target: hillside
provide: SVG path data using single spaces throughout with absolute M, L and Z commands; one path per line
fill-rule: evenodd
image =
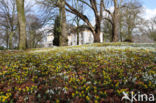
M 123 91 L 129 93 L 133 91 L 136 93 L 141 92 L 139 93 L 153 94 L 155 93 L 156 81 L 154 78 L 156 78 L 156 64 L 155 60 L 156 54 L 156 44 L 145 44 L 123 43 L 102 43 L 100 44 L 92 44 L 79 46 L 59 47 L 39 49 L 32 49 L 24 51 L 0 51 L 0 102 L 5 103 L 49 103 L 54 102 L 59 103 L 84 103 L 88 102 L 93 103 L 113 103 L 115 100 L 115 103 L 121 103 L 121 99 L 123 95 Z

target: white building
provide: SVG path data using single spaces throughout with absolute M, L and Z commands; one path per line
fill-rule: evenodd
M 94 42 L 94 38 L 92 32 L 89 30 L 86 29 L 82 31 L 79 33 L 79 43 L 80 45 L 85 44 L 90 44 Z M 77 34 L 75 33 L 71 33 L 69 37 L 68 35 L 68 45 L 77 45 Z M 100 42 L 103 42 L 103 33 L 101 33 L 100 36 Z
M 90 30 L 83 28 L 84 29 L 80 31 L 79 36 L 79 43 L 80 45 L 85 44 L 89 44 L 94 42 L 94 38 L 92 32 Z M 68 45 L 71 46 L 77 45 L 77 33 L 73 32 L 70 32 L 68 38 Z M 45 43 L 45 47 L 49 47 L 54 45 L 53 44 L 54 37 L 52 33 L 51 33 L 47 35 Z M 103 42 L 103 34 L 101 31 L 100 38 L 100 42 Z
M 44 39 L 46 39 L 44 45 L 45 47 L 49 47 L 53 46 L 53 43 L 54 37 L 52 33 L 48 34 L 46 38 Z

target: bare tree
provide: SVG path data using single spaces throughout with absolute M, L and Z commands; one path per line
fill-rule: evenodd
M 77 45 L 79 45 L 80 41 L 80 35 L 79 37 L 80 33 L 80 30 L 79 29 L 81 25 L 80 22 L 81 22 L 81 18 L 79 18 L 76 14 L 75 17 L 74 16 L 73 21 L 76 25 L 75 32 L 76 30 L 77 40 Z M 83 13 L 84 8 L 84 4 L 78 0 L 72 0 L 73 4 L 72 2 L 72 6 L 78 10 L 79 12 Z
M 122 17 L 123 18 L 122 21 L 120 21 L 122 25 L 122 27 L 120 27 L 125 29 L 122 31 L 126 31 L 124 32 L 125 34 L 125 39 L 132 41 L 133 41 L 132 36 L 134 29 L 136 29 L 139 24 L 140 26 L 140 20 L 142 19 L 140 15 L 142 12 L 142 5 L 138 2 L 136 0 L 132 0 L 129 2 L 124 4 L 125 6 L 125 8 L 121 9 Z
M 5 34 L 4 35 L 6 43 L 6 47 L 12 49 L 13 47 L 13 42 L 12 44 L 13 40 L 13 36 L 15 35 L 16 25 L 17 25 L 16 14 L 16 1 L 14 0 L 1 0 L 0 3 L 0 25 L 2 29 L 0 30 L 3 31 Z
M 27 44 L 28 48 L 35 48 L 39 46 L 38 43 L 42 41 L 44 36 L 43 33 L 42 33 L 39 31 L 41 27 L 42 28 L 43 25 L 41 21 L 37 16 L 33 14 L 30 14 L 26 16 L 27 18 L 27 28 L 26 26 L 27 32 Z
M 119 24 L 120 17 L 119 19 L 120 15 L 120 9 L 124 7 L 123 2 L 123 0 L 106 0 L 104 4 L 104 8 L 105 12 L 107 12 L 108 15 L 109 13 L 109 17 L 105 17 L 104 19 L 109 21 L 112 26 L 112 41 L 115 42 L 119 41 L 119 37 L 120 33 L 119 35 L 120 31 L 119 32 L 120 28 L 120 25 L 119 27 L 120 23 Z M 113 5 L 113 11 L 112 11 L 109 9 L 108 8 L 112 7 Z
M 70 5 L 69 3 L 65 1 L 66 7 L 67 5 L 66 9 L 67 11 L 78 16 L 80 18 L 88 25 L 90 29 L 93 34 L 94 38 L 94 42 L 100 42 L 100 37 L 101 27 L 101 23 L 103 15 L 103 6 L 104 0 L 98 0 L 100 1 L 94 0 L 78 0 L 83 3 L 88 7 L 89 7 L 89 9 L 93 11 L 95 16 L 95 27 L 93 26 L 89 20 L 89 17 L 86 17 L 88 16 L 82 13 L 78 10 Z
M 112 34 L 112 25 L 110 24 L 111 23 L 106 20 L 104 20 L 103 23 L 103 30 L 102 28 L 103 32 L 103 37 L 104 35 L 103 41 L 111 41 L 112 39 L 111 35 L 109 34 Z
M 149 20 L 147 26 L 146 25 L 147 29 L 145 33 L 145 34 L 149 35 L 147 36 L 149 37 L 153 40 L 156 41 L 156 16 L 150 19 L 152 20 Z

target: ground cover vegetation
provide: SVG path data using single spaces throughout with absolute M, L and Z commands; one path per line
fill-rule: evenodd
M 139 91 L 142 93 L 154 93 L 156 85 L 155 76 L 156 78 L 156 65 L 154 59 L 156 55 L 155 52 L 156 48 L 155 44 L 145 44 L 123 43 L 100 43 L 92 44 L 80 46 L 66 47 L 61 47 L 41 49 L 32 49 L 25 51 L 0 51 L 0 102 L 3 103 L 54 103 L 68 103 L 72 102 L 77 103 L 85 103 L 89 102 L 100 103 L 105 103 L 112 102 L 116 101 L 116 103 L 121 102 L 122 94 L 123 91 L 128 92 L 132 91 L 136 92 Z

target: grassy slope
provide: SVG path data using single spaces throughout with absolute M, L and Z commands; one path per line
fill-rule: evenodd
M 57 102 L 76 102 L 80 101 L 81 103 L 86 102 L 114 102 L 112 101 L 120 102 L 122 96 L 122 92 L 139 91 L 143 93 L 153 93 L 156 85 L 155 77 L 156 71 L 154 60 L 156 48 L 156 44 L 141 44 L 119 43 L 103 43 L 101 44 L 93 44 L 80 46 L 66 47 L 53 48 L 37 49 L 33 49 L 22 52 L 23 51 L 10 51 L 0 52 L 0 102 L 20 102 L 18 103 L 28 102 L 43 103 L 47 102 L 47 103 L 56 101 Z

